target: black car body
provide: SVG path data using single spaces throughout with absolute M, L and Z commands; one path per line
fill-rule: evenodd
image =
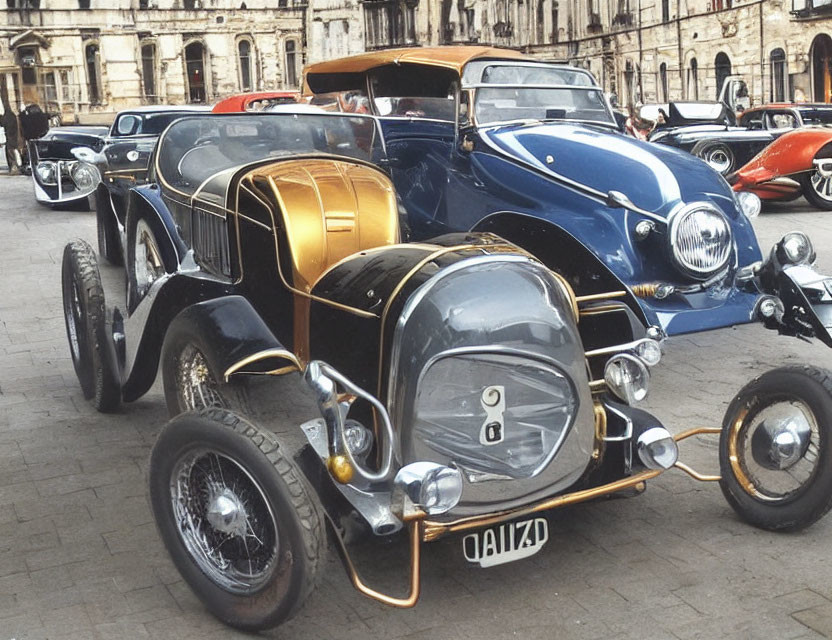
M 127 196 L 129 189 L 145 182 L 148 169 L 148 162 L 159 136 L 171 122 L 180 117 L 210 111 L 210 107 L 196 106 L 148 106 L 123 111 L 118 113 L 98 153 L 84 155 L 87 164 L 94 166 L 101 176 L 101 180 L 95 192 L 99 238 L 99 249 L 103 256 L 114 263 L 119 263 L 121 259 Z
M 742 516 L 768 528 L 808 526 L 832 503 L 832 469 L 808 475 L 809 498 L 778 495 L 729 460 L 747 460 L 747 432 L 755 432 L 755 450 L 775 457 L 779 469 L 820 464 L 803 454 L 813 446 L 832 450 L 828 429 L 832 412 L 809 398 L 810 413 L 799 414 L 772 392 L 753 391 L 755 402 L 771 399 L 788 414 L 761 427 L 754 414 L 728 415 L 729 428 L 692 429 L 673 438 L 655 417 L 632 406 L 648 392 L 649 367 L 659 363 L 661 331 L 644 326 L 634 311 L 633 293 L 624 286 L 580 296 L 562 276 L 520 248 L 491 233 L 455 233 L 414 244 L 401 244 L 401 216 L 391 179 L 378 166 L 386 158 L 377 119 L 367 116 L 315 113 L 190 116 L 176 121 L 163 133 L 151 157 L 148 184 L 128 190 L 126 209 L 127 307 L 108 310 L 93 250 L 80 240 L 66 246 L 63 265 L 64 310 L 73 361 L 85 394 L 103 411 L 143 396 L 155 381 L 159 365 L 171 420 L 159 436 L 150 463 L 150 496 L 160 533 L 182 575 L 215 615 L 240 629 L 255 630 L 277 625 L 295 613 L 314 586 L 329 526 L 355 587 L 368 596 L 397 607 L 413 607 L 420 594 L 419 560 L 422 543 L 463 532 L 462 556 L 483 567 L 531 556 L 549 539 L 544 510 L 636 487 L 674 465 L 701 480 L 714 480 L 678 463 L 676 442 L 696 433 L 724 431 L 723 484 Z M 345 532 L 356 529 L 379 540 L 408 531 L 409 594 L 398 598 L 372 589 L 360 578 L 345 542 Z M 832 284 L 811 271 L 808 239 L 786 238 L 757 272 L 772 289 L 784 279 L 782 259 L 806 260 L 789 304 L 804 295 L 831 326 Z M 301 383 L 312 392 L 311 418 L 300 426 L 277 408 L 289 385 Z M 790 395 L 817 384 L 809 370 L 788 374 Z M 783 312 L 779 297 L 768 295 L 762 314 Z M 808 414 L 823 430 L 807 430 Z M 750 391 L 735 401 L 746 410 Z
M 75 204 L 85 205 L 89 196 L 93 194 L 100 180 L 100 176 L 95 168 L 86 166 L 75 157 L 71 150 L 81 148 L 96 152 L 101 151 L 108 131 L 106 127 L 85 126 L 53 127 L 43 137 L 29 141 L 28 146 L 35 196 L 39 203 L 51 206 L 65 206 Z

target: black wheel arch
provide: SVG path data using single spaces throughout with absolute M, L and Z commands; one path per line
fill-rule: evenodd
M 287 365 L 289 361 L 277 355 L 281 352 L 290 353 L 280 342 L 254 307 L 245 297 L 238 295 L 229 295 L 207 301 L 196 303 L 185 308 L 174 318 L 169 327 L 162 348 L 163 352 L 170 343 L 170 338 L 184 329 L 198 337 L 206 350 L 204 354 L 212 371 L 223 378 L 230 370 L 252 356 L 263 354 L 267 362 L 274 364 L 276 358 Z M 241 369 L 239 373 L 245 373 L 245 369 Z
M 579 296 L 622 290 L 627 291 L 627 296 L 618 299 L 625 302 L 644 326 L 649 324 L 640 304 L 627 286 L 582 242 L 563 228 L 551 222 L 529 214 L 509 211 L 499 211 L 491 214 L 479 221 L 471 231 L 493 233 L 529 252 L 549 268 L 563 276 Z

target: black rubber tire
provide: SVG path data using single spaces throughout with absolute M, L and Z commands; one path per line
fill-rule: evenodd
M 802 194 L 811 205 L 817 209 L 825 211 L 832 211 L 832 201 L 826 200 L 817 194 L 811 182 L 812 171 L 798 176 L 798 181 L 801 185 L 802 190 Z
M 174 417 L 184 412 L 211 408 L 207 406 L 201 407 L 185 407 L 180 402 L 177 378 L 177 364 L 180 356 L 190 344 L 205 356 L 208 352 L 209 347 L 195 329 L 189 326 L 174 322 L 166 333 L 161 355 L 164 394 L 170 417 Z M 245 377 L 239 377 L 228 383 L 223 382 L 223 372 L 212 370 L 210 362 L 206 357 L 210 375 L 217 384 L 216 390 L 222 399 L 222 406 L 213 408 L 227 409 L 248 417 L 253 417 L 249 402 Z
M 747 384 L 732 401 L 726 412 L 719 444 L 721 478 L 720 485 L 728 502 L 741 518 L 754 526 L 771 531 L 796 531 L 808 527 L 826 514 L 832 507 L 832 401 L 832 372 L 811 366 L 788 366 L 769 371 Z M 729 430 L 741 410 L 748 408 L 751 419 L 765 398 L 797 399 L 813 412 L 819 429 L 818 459 L 814 471 L 804 486 L 791 495 L 776 502 L 763 500 L 746 491 L 735 476 L 729 458 Z
M 73 364 L 85 398 L 91 401 L 94 407 L 101 412 L 111 412 L 117 408 L 121 399 L 119 377 L 105 351 L 107 336 L 105 299 L 96 257 L 90 245 L 81 240 L 75 240 L 65 246 L 62 263 L 62 290 L 65 321 Z M 74 324 L 78 348 L 77 352 L 72 346 L 72 331 L 71 322 L 73 289 L 77 290 L 79 315 Z
M 159 435 L 151 454 L 149 475 L 151 504 L 160 535 L 174 563 L 184 579 L 210 612 L 226 624 L 245 631 L 259 631 L 274 627 L 292 618 L 315 587 L 318 568 L 325 560 L 326 540 L 322 507 L 305 477 L 271 432 L 264 430 L 228 411 L 212 409 L 197 413 L 183 414 L 169 422 Z M 191 557 L 177 529 L 171 495 L 171 475 L 178 460 L 193 449 L 209 448 L 231 458 L 245 469 L 263 490 L 278 523 L 279 547 L 278 566 L 267 583 L 250 596 L 229 592 L 210 579 Z
M 123 264 L 123 260 L 118 230 L 115 221 L 115 216 L 106 189 L 98 188 L 95 193 L 98 246 L 98 253 L 112 265 L 119 266 Z

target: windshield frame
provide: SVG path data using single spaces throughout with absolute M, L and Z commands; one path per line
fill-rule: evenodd
M 618 126 L 607 98 L 602 89 L 597 86 L 592 86 L 525 84 L 497 84 L 482 83 L 466 87 L 472 95 L 470 102 L 471 120 L 474 127 L 484 129 L 514 124 L 522 124 L 546 122 L 565 122 L 599 126 L 618 130 Z M 591 91 L 599 94 L 605 113 L 608 117 L 608 121 L 570 118 L 520 118 L 492 121 L 481 123 L 477 115 L 477 101 L 480 89 L 527 89 L 536 90 L 543 89 Z
M 371 141 L 371 149 L 377 145 L 381 152 L 381 157 L 387 158 L 386 144 L 378 118 L 374 115 L 337 112 L 303 113 L 271 112 L 267 111 L 253 112 L 217 113 L 207 111 L 191 113 L 172 122 L 159 136 L 153 150 L 152 160 L 148 163 L 148 182 L 159 182 L 165 189 L 184 197 L 190 202 L 202 201 L 201 194 L 208 182 L 221 173 L 226 172 L 233 174 L 245 167 L 266 162 L 276 162 L 284 160 L 319 157 L 335 158 L 367 165 L 382 171 L 380 167 L 368 160 L 351 156 L 322 152 L 311 152 L 301 151 L 292 155 L 269 157 L 243 161 L 219 170 L 206 177 L 192 193 L 188 193 L 170 183 L 159 165 L 159 156 L 167 135 L 171 128 L 185 121 L 210 119 L 215 120 L 243 118 L 296 118 L 300 117 L 351 118 L 363 118 L 373 123 L 373 135 Z
M 478 129 L 486 129 L 508 125 L 547 122 L 563 122 L 599 126 L 616 130 L 619 128 L 606 95 L 592 74 L 587 70 L 569 65 L 536 61 L 490 60 L 476 60 L 467 64 L 462 73 L 461 89 L 469 94 L 469 113 L 468 118 L 470 125 Z M 562 118 L 518 118 L 492 121 L 481 123 L 477 115 L 477 100 L 480 89 L 549 89 L 590 91 L 600 93 L 600 100 L 608 121 Z M 589 79 L 589 84 L 544 84 L 494 83 L 482 82 L 481 78 L 485 69 L 494 66 L 561 70 Z

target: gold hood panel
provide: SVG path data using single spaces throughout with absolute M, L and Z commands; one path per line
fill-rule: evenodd
M 394 188 L 388 177 L 380 171 L 365 165 L 335 159 L 309 158 L 283 161 L 256 169 L 246 177 L 256 181 L 266 180 L 280 209 L 280 213 L 291 253 L 295 288 L 308 293 L 327 268 L 350 255 L 360 251 L 397 243 L 399 239 L 398 210 Z

